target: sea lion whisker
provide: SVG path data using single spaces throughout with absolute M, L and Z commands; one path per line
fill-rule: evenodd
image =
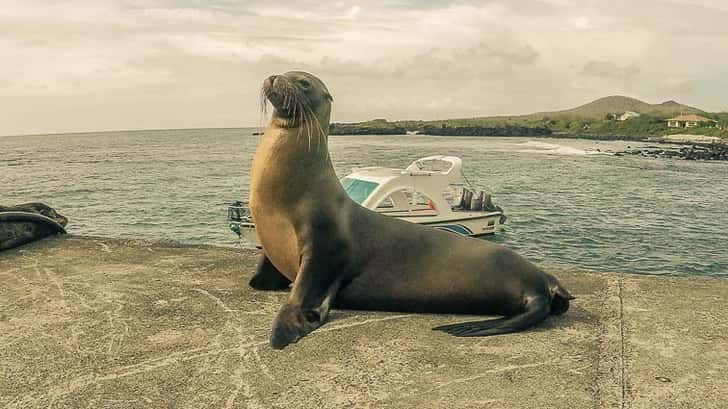
M 261 90 L 260 99 L 260 105 L 261 109 L 260 122 L 261 127 L 265 127 L 265 123 L 267 122 L 268 118 L 268 99 L 266 95 L 265 90 Z
M 297 104 L 298 113 L 297 114 L 298 121 L 297 125 L 299 128 L 299 136 L 302 136 L 303 133 L 302 126 L 304 123 L 304 114 L 303 107 L 300 101 Z
M 309 118 L 307 122 L 308 122 L 310 138 L 311 139 L 309 143 L 311 146 L 315 141 L 315 136 L 316 138 L 314 124 L 315 119 L 315 115 L 312 110 L 308 107 L 307 106 L 309 113 Z M 311 150 L 311 148 L 309 148 L 309 153 Z
M 315 120 L 317 126 L 319 130 L 319 145 L 323 147 L 324 151 L 326 148 L 326 138 L 328 134 L 327 132 L 325 133 L 321 124 L 318 118 L 319 117 L 314 116 Z M 317 149 L 317 154 L 318 152 L 318 147 Z
M 305 113 L 299 101 L 298 106 L 299 106 L 298 115 L 298 122 L 297 124 L 298 128 L 298 132 L 297 132 L 299 143 L 302 136 L 303 137 L 304 137 L 305 127 Z
M 292 116 L 294 122 L 295 124 L 297 119 L 296 116 L 296 112 L 298 105 L 298 104 L 295 100 L 292 107 L 292 113 L 291 118 Z
M 311 144 L 312 134 L 311 123 L 310 114 L 307 115 L 309 115 L 305 120 L 308 138 L 308 150 L 310 153 L 311 149 Z
M 297 124 L 300 128 L 300 126 L 303 122 L 303 109 L 300 100 L 297 100 L 296 102 L 294 114 L 294 118 L 296 118 Z
M 288 94 L 289 100 L 289 104 L 295 102 L 293 101 L 298 101 L 299 97 L 297 91 L 291 84 L 287 82 L 286 85 L 286 89 Z
M 296 125 L 298 129 L 297 133 L 299 137 L 299 141 L 300 141 L 300 137 L 305 137 L 305 131 L 306 133 L 305 124 L 305 120 L 304 111 L 300 108 L 297 117 L 297 123 Z M 300 102 L 298 103 L 299 107 L 300 107 Z
M 315 124 L 319 131 L 317 137 L 316 144 L 317 142 L 316 150 L 316 154 L 318 154 L 320 147 L 321 149 L 322 143 L 322 129 L 319 122 L 317 117 L 316 116 L 310 108 L 309 109 L 310 113 L 313 118 L 312 125 L 313 127 Z
M 308 148 L 310 151 L 310 140 L 309 119 L 307 111 L 305 109 L 305 105 L 302 104 L 302 116 L 301 114 L 302 119 L 301 123 L 299 125 L 305 133 L 306 139 L 307 137 Z
M 260 96 L 261 116 L 261 123 L 263 123 L 264 122 L 267 115 L 267 100 L 265 88 L 261 88 Z
M 323 129 L 318 118 L 310 107 L 307 107 L 309 111 L 310 115 L 313 119 L 314 122 L 318 129 L 317 141 L 316 154 L 318 154 L 319 148 L 323 146 L 325 150 L 324 141 L 325 136 Z

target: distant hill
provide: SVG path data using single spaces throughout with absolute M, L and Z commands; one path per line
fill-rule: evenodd
M 699 109 L 691 106 L 681 104 L 672 100 L 657 104 L 650 104 L 634 98 L 623 96 L 607 96 L 588 103 L 575 108 L 560 111 L 535 113 L 527 116 L 541 116 L 570 115 L 591 118 L 602 118 L 608 114 L 620 114 L 629 111 L 637 112 L 643 114 L 650 114 L 664 116 L 668 116 L 677 113 L 688 113 L 705 114 L 705 111 Z
M 597 139 L 648 140 L 648 138 L 680 133 L 697 134 L 720 137 L 728 139 L 728 113 L 709 113 L 697 108 L 679 103 L 672 100 L 657 104 L 651 104 L 634 98 L 622 96 L 608 96 L 571 109 L 522 115 L 461 118 L 433 120 L 405 120 L 390 122 L 384 119 L 379 119 L 365 122 L 344 124 L 331 124 L 330 131 L 331 135 L 372 134 L 402 134 L 410 132 L 444 136 L 546 136 L 571 137 Z M 715 120 L 717 126 L 702 126 L 690 128 L 668 128 L 665 119 L 681 114 L 692 113 L 702 115 Z M 616 119 L 627 110 L 643 114 L 626 120 Z

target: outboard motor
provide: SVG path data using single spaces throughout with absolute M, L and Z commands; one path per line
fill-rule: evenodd
M 241 201 L 234 201 L 228 208 L 228 221 L 236 221 L 241 222 L 245 212 L 244 205 Z
M 482 208 L 486 210 L 500 210 L 500 208 L 497 208 L 492 201 L 492 196 L 488 193 L 482 192 L 483 194 Z

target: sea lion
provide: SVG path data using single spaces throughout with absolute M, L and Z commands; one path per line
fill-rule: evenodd
M 52 208 L 42 203 L 28 203 L 9 207 L 0 205 L 0 251 L 16 247 L 55 234 L 65 234 L 66 232 L 64 228 L 68 220 L 63 216 L 58 213 Z
M 255 154 L 252 167 L 250 193 L 250 208 L 264 254 L 250 283 L 253 288 L 264 290 L 284 289 L 292 283 L 291 293 L 274 321 L 270 342 L 275 349 L 282 349 L 325 323 L 331 306 L 351 309 L 501 315 L 505 318 L 456 324 L 434 328 L 458 336 L 485 336 L 519 331 L 537 324 L 551 314 L 561 314 L 567 310 L 572 296 L 556 279 L 511 250 L 491 242 L 460 236 L 378 214 L 359 205 L 349 198 L 336 176 L 328 151 L 327 144 L 332 97 L 324 83 L 312 74 L 295 71 L 267 78 L 263 85 L 263 95 L 272 104 L 274 111 Z

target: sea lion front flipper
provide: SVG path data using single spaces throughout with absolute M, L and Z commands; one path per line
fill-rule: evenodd
M 293 343 L 322 325 L 327 320 L 330 309 L 340 286 L 341 280 L 337 279 L 332 283 L 318 296 L 311 295 L 308 299 L 321 299 L 318 305 L 309 302 L 305 303 L 300 303 L 295 301 L 298 297 L 294 296 L 301 273 L 299 273 L 293 287 L 291 299 L 283 305 L 274 322 L 270 342 L 272 347 L 276 349 L 284 349 L 288 344 Z M 319 293 L 319 291 L 309 291 L 314 294 Z
M 288 278 L 278 271 L 265 254 L 262 254 L 254 274 L 249 281 L 249 285 L 256 290 L 270 291 L 283 290 L 288 288 L 291 282 Z
M 275 320 L 270 340 L 271 345 L 276 349 L 282 349 L 319 327 L 326 321 L 331 307 L 341 285 L 342 277 L 339 273 L 338 265 L 334 260 L 340 259 L 331 250 L 338 249 L 329 242 L 323 248 L 319 248 L 315 251 L 305 251 L 301 258 L 301 263 L 288 300 L 282 307 Z

